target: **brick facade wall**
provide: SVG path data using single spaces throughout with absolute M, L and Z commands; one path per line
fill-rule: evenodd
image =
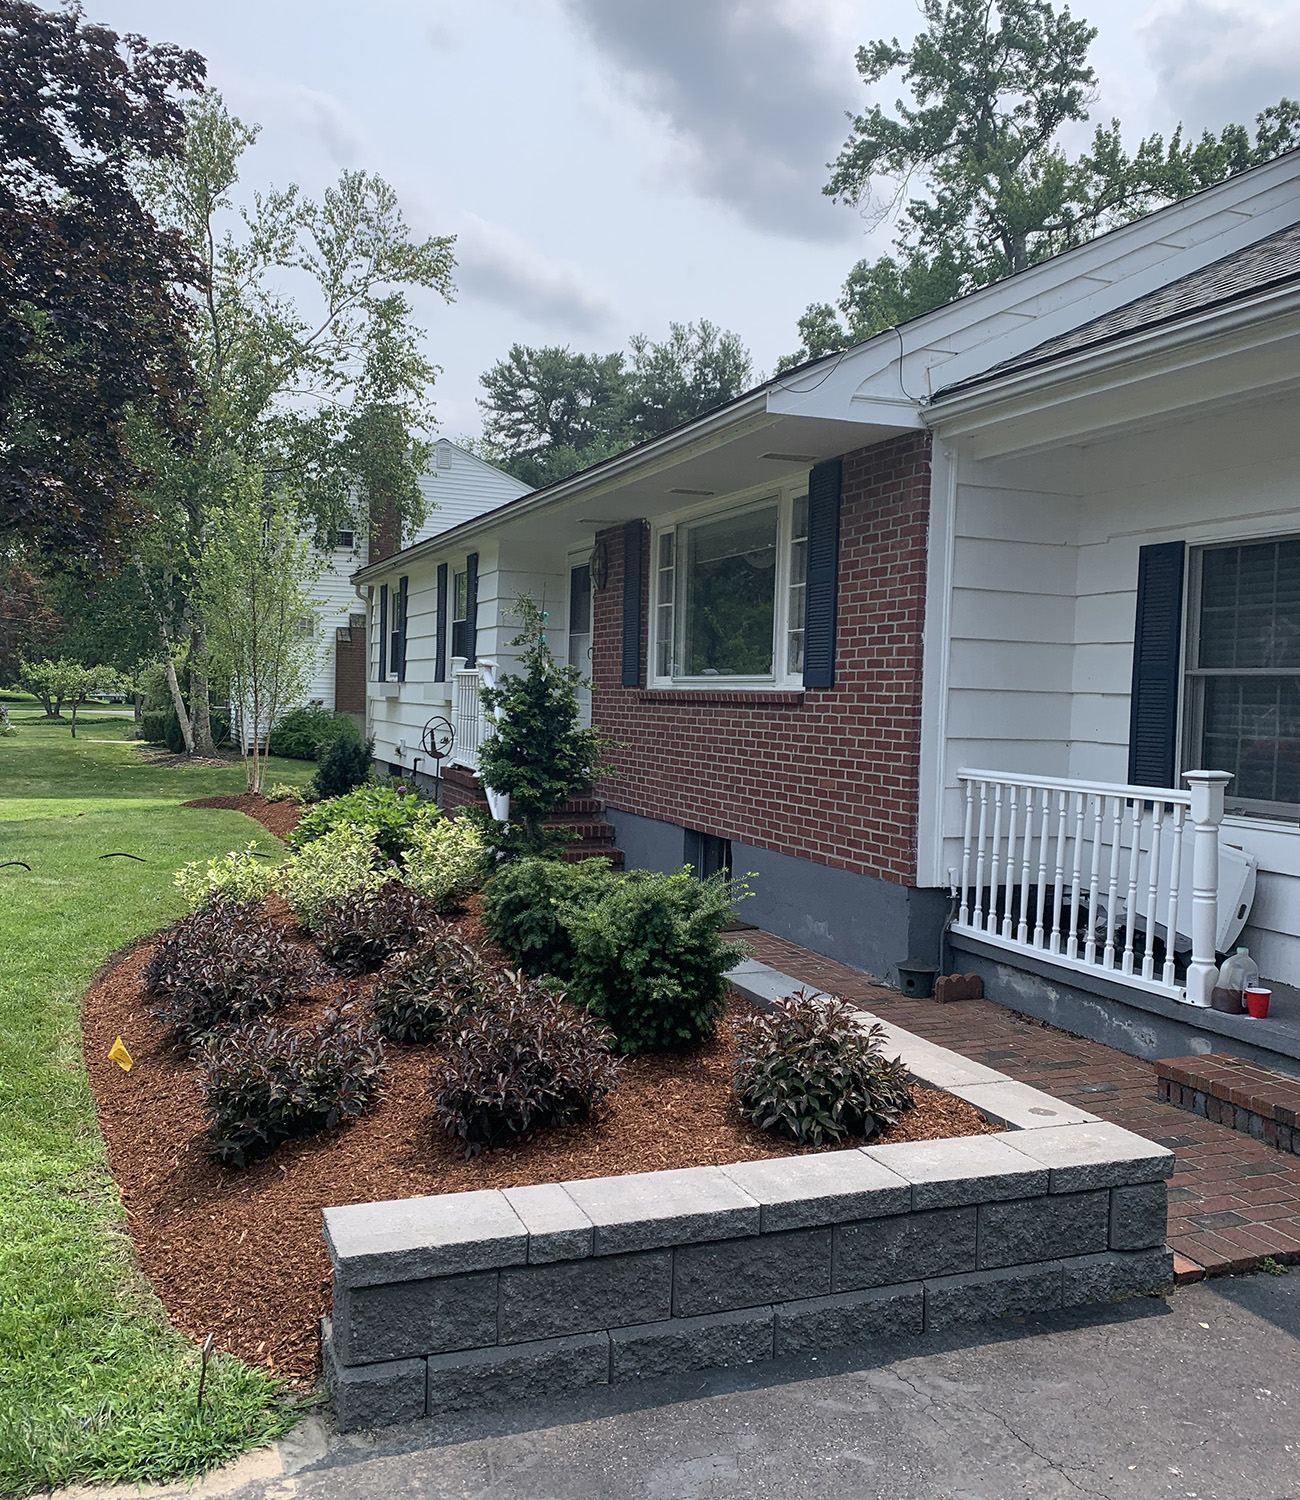
M 844 457 L 835 687 L 823 690 L 752 692 L 721 690 L 656 692 L 621 686 L 623 529 L 603 533 L 609 556 L 608 586 L 594 595 L 593 720 L 616 745 L 611 757 L 618 769 L 599 788 L 610 807 L 903 884 L 915 883 L 922 655 L 930 477 L 929 434 L 900 437 Z M 644 652 L 650 569 L 647 547 L 642 611 Z

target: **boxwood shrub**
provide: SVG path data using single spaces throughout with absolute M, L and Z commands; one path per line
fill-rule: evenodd
M 573 943 L 568 924 L 576 909 L 593 903 L 615 883 L 608 859 L 594 858 L 574 863 L 534 856 L 501 865 L 484 884 L 480 918 L 485 932 L 523 972 L 533 976 L 547 973 L 568 979 L 572 972 Z
M 571 994 L 611 1028 L 623 1054 L 688 1046 L 712 1035 L 726 996 L 726 971 L 744 956 L 744 950 L 723 940 L 721 931 L 731 919 L 736 893 L 730 881 L 720 875 L 699 882 L 687 867 L 671 876 L 638 870 L 616 878 L 593 903 L 566 910 L 563 920 L 573 944 Z
M 298 707 L 285 714 L 272 729 L 268 741 L 269 754 L 304 760 L 316 760 L 323 749 L 342 736 L 359 743 L 362 737 L 354 719 L 346 713 L 336 713 L 321 707 Z

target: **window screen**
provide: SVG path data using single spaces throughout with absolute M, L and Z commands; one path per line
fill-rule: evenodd
M 1228 803 L 1243 810 L 1296 816 L 1300 811 L 1300 538 L 1204 550 L 1200 555 L 1200 578 L 1189 685 L 1191 720 L 1189 752 L 1196 768 L 1229 771 L 1235 778 L 1228 788 Z

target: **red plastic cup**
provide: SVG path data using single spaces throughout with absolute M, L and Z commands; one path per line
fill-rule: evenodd
M 1245 989 L 1245 998 L 1247 1011 L 1252 1018 L 1259 1019 L 1267 1018 L 1271 996 L 1271 990 L 1263 987 L 1253 987 Z

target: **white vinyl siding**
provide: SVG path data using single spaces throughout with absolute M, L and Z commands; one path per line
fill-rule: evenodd
M 961 804 L 954 773 L 962 765 L 1122 783 L 1127 779 L 1130 698 L 1139 547 L 1177 539 L 1195 547 L 1300 533 L 1300 436 L 1290 402 L 1275 401 L 1205 413 L 1192 421 L 1099 444 L 1082 454 L 1065 451 L 1015 462 L 964 464 L 959 471 L 953 548 L 943 802 L 944 854 L 930 878 L 941 884 L 959 846 Z M 1261 859 L 1257 901 L 1244 938 L 1269 978 L 1300 985 L 1300 829 L 1230 817 L 1225 838 L 1241 837 Z M 1065 475 L 1074 492 L 1061 492 Z M 1184 749 L 1180 769 L 1191 769 Z

